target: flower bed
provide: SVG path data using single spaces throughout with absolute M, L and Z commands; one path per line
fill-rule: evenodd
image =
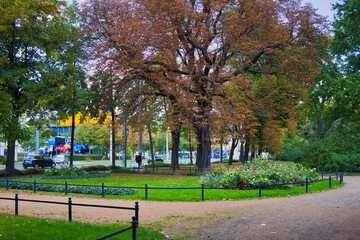
M 267 187 L 271 187 L 271 185 L 286 184 L 292 183 L 305 182 L 306 178 L 310 181 L 319 179 L 318 173 L 316 173 L 315 169 L 306 169 L 300 164 L 291 164 L 271 161 L 267 161 L 259 159 L 255 159 L 252 163 L 239 164 L 231 166 L 230 167 L 222 164 L 215 165 L 211 168 L 211 172 L 200 178 L 200 182 L 208 187 L 221 188 L 233 187 L 245 189 L 256 188 L 258 187 L 260 182 Z

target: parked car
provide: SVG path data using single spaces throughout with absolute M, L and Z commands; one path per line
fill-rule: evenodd
M 31 155 L 26 157 L 25 157 L 23 161 L 23 165 L 24 169 L 27 169 L 28 167 L 39 168 L 50 167 L 52 168 L 56 166 L 56 162 L 52 159 L 46 156 L 40 155 Z
M 164 160 L 159 156 L 154 156 L 154 161 L 157 162 L 164 162 Z M 151 163 L 152 161 L 151 156 L 148 160 L 148 163 Z

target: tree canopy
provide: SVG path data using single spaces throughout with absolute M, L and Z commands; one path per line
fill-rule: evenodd
M 254 79 L 261 78 L 271 83 L 276 79 L 282 79 L 287 91 L 284 95 L 298 100 L 303 90 L 309 86 L 317 74 L 320 61 L 324 56 L 325 36 L 325 19 L 315 13 L 314 9 L 309 5 L 302 6 L 301 1 L 287 0 L 236 1 L 204 0 L 153 1 L 139 0 L 132 1 L 112 0 L 88 0 L 83 4 L 82 15 L 84 17 L 83 32 L 91 56 L 98 66 L 110 65 L 115 73 L 121 77 L 122 85 L 142 81 L 144 85 L 141 94 L 166 97 L 170 104 L 190 121 L 195 130 L 197 143 L 197 165 L 201 171 L 210 167 L 211 140 L 210 135 L 211 114 L 217 115 L 221 110 L 218 106 L 232 104 L 228 86 L 239 90 L 242 95 L 256 104 L 257 99 L 250 94 Z

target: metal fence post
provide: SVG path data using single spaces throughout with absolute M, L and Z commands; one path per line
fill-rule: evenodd
M 72 201 L 70 196 L 68 199 L 68 212 L 69 222 L 73 221 L 72 220 Z
M 261 198 L 262 197 L 261 190 L 262 189 L 261 182 L 259 182 L 259 198 Z
M 306 178 L 306 193 L 308 193 L 308 178 Z
M 7 192 L 9 188 L 9 180 L 10 179 L 6 178 L 6 188 Z
M 132 240 L 136 240 L 137 236 L 136 237 L 137 233 L 137 224 L 138 224 L 135 216 L 133 216 L 132 219 Z
M 34 193 L 36 193 L 36 179 L 34 179 Z
M 65 195 L 67 195 L 68 191 L 68 185 L 66 180 L 65 182 Z
M 338 180 L 338 171 L 336 169 L 336 180 Z
M 202 184 L 202 201 L 204 201 L 204 184 Z
M 329 189 L 331 189 L 331 175 L 329 175 Z
M 104 183 L 102 183 L 102 197 L 104 198 L 105 193 L 104 192 Z
M 322 180 L 324 177 L 323 176 L 324 174 L 324 170 L 322 168 Z
M 15 194 L 15 215 L 18 216 L 18 194 Z
M 340 186 L 343 182 L 343 173 L 340 173 Z
M 137 223 L 138 226 L 139 220 L 139 203 L 137 200 L 135 203 L 135 215 Z
M 145 200 L 148 200 L 148 186 L 149 185 L 145 184 Z

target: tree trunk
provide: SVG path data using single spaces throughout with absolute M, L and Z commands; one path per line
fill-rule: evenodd
M 193 165 L 193 161 L 192 150 L 192 144 L 190 130 L 189 131 L 189 142 L 190 156 L 190 161 L 191 165 Z
M 172 143 L 172 149 L 171 164 L 171 168 L 179 168 L 179 152 L 180 138 L 181 124 L 177 124 L 175 127 L 176 129 L 171 131 Z
M 240 151 L 239 160 L 240 162 L 244 164 L 245 162 L 244 154 L 245 156 L 244 151 L 244 141 L 241 141 Z
M 250 141 L 250 136 L 245 136 L 245 142 L 244 157 L 244 162 L 247 162 L 249 159 Z
M 220 143 L 220 163 L 224 162 L 223 161 L 223 145 L 224 144 Z
M 251 153 L 251 161 L 256 158 L 256 149 L 255 145 L 252 145 L 251 148 L 252 152 Z
M 211 145 L 210 130 L 208 120 L 207 123 L 205 127 L 200 126 L 200 127 L 195 124 L 194 125 L 197 141 L 197 147 L 196 166 L 198 167 L 198 171 L 201 172 L 208 171 L 210 170 L 211 160 Z
M 234 151 L 238 144 L 239 140 L 239 138 L 237 137 L 233 137 L 232 140 L 231 148 L 230 149 L 229 158 L 228 165 L 232 165 L 233 161 L 233 159 Z
M 75 124 L 75 113 L 73 113 L 72 116 L 72 121 L 71 138 L 70 155 L 70 167 L 73 167 L 73 163 L 74 147 L 74 140 Z
M 111 130 L 112 138 L 112 167 L 114 170 L 115 166 L 115 148 L 116 150 L 115 141 L 115 113 L 113 108 L 111 111 L 112 125 L 111 123 L 112 132 Z
M 152 139 L 151 128 L 150 124 L 146 125 L 148 126 L 149 139 L 150 143 L 150 147 L 151 157 L 153 167 L 155 165 L 154 161 L 154 157 L 153 144 Z
M 122 130 L 122 148 L 123 162 L 125 167 L 127 167 L 127 150 L 126 152 L 127 148 L 127 129 L 126 122 L 126 118 L 124 115 Z
M 16 141 L 15 140 L 11 140 L 7 142 L 7 148 L 6 165 L 6 171 L 11 171 L 15 169 L 15 145 Z

